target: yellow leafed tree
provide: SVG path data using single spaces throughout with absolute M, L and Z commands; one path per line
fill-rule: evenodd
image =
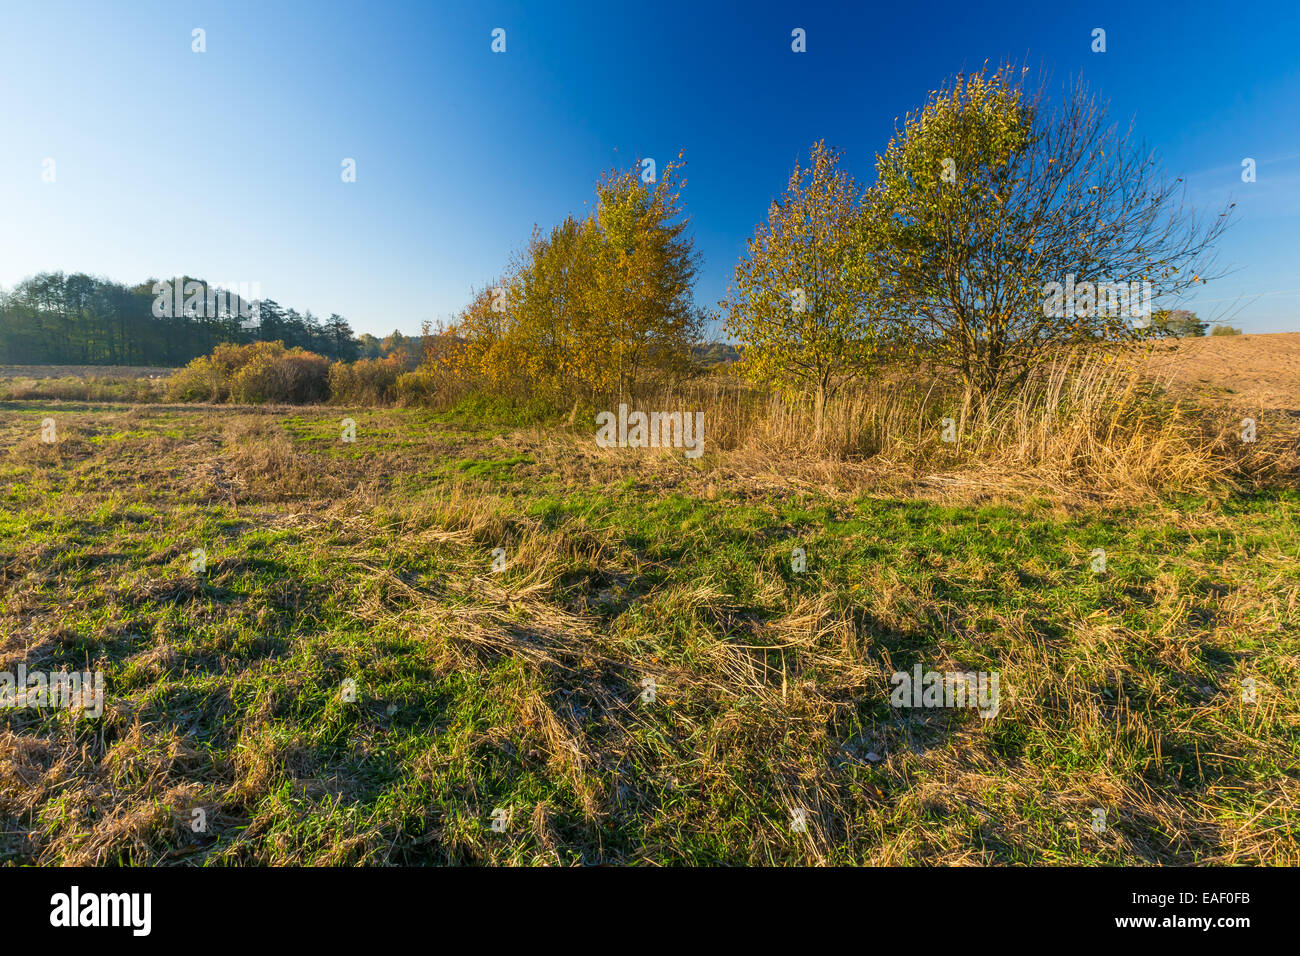
M 688 373 L 702 318 L 690 298 L 699 263 L 680 207 L 679 161 L 668 164 L 657 183 L 644 182 L 635 172 L 610 172 L 598 182 L 596 211 L 581 220 L 570 217 L 544 234 L 537 228 L 514 270 L 498 284 L 478 293 L 450 331 L 464 342 L 457 359 L 464 371 L 481 376 L 494 388 L 558 403 L 592 401 L 631 396 L 651 378 L 672 378 Z
M 867 258 L 861 255 L 860 191 L 851 175 L 839 168 L 839 153 L 820 141 L 813 146 L 808 167 L 795 166 L 783 197 L 771 204 L 767 222 L 759 225 L 735 271 L 733 283 L 722 303 L 727 331 L 741 344 L 740 371 L 751 380 L 812 402 L 816 428 L 820 435 L 825 407 L 842 385 L 864 374 L 872 361 L 880 335 L 875 309 L 874 283 Z

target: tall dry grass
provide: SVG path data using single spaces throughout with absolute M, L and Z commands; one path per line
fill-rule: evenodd
M 91 402 L 127 402 L 140 404 L 160 402 L 164 399 L 167 386 L 166 380 L 160 376 L 140 376 L 126 377 L 111 375 L 86 374 L 48 378 L 20 376 L 0 380 L 0 401 L 22 401 L 45 400 Z
M 1118 351 L 1075 352 L 1058 355 L 1013 389 L 985 401 L 954 382 L 921 369 L 887 371 L 861 385 L 841 391 L 828 408 L 819 434 L 809 407 L 719 376 L 638 397 L 636 407 L 648 410 L 703 410 L 707 448 L 744 460 L 812 459 L 836 462 L 867 462 L 915 477 L 977 473 L 993 483 L 1027 477 L 1061 487 L 1084 487 L 1101 494 L 1176 490 L 1202 492 L 1273 476 L 1287 468 L 1288 449 L 1241 441 L 1237 416 L 1172 398 L 1163 380 L 1148 375 L 1138 354 Z

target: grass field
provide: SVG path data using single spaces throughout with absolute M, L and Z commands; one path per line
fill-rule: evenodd
M 0 365 L 0 401 L 42 400 L 140 403 L 160 401 L 163 397 L 166 380 L 175 370 L 166 368 L 126 366 L 24 366 Z
M 991 495 L 959 482 L 904 487 L 779 460 L 744 469 L 716 456 L 600 451 L 584 429 L 526 429 L 409 409 L 179 407 L 30 401 L 0 406 L 0 668 L 103 670 L 107 686 L 104 715 L 94 720 L 65 710 L 0 709 L 0 859 L 12 863 L 350 864 L 355 863 L 947 864 L 1300 863 L 1300 493 L 1290 486 L 1088 502 L 1043 492 Z M 1000 674 L 999 712 L 890 706 L 891 673 L 923 669 Z M 357 419 L 356 443 L 339 440 L 343 415 Z M 58 444 L 39 440 L 44 418 L 56 419 Z M 792 568 L 793 548 L 806 552 L 806 571 Z

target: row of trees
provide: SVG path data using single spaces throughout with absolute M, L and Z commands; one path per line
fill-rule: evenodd
M 1024 86 L 1024 73 L 1004 67 L 958 77 L 907 118 L 876 162 L 876 182 L 864 188 L 842 167 L 840 154 L 819 141 L 749 242 L 722 306 L 727 330 L 740 349 L 736 367 L 751 380 L 810 403 L 819 429 L 826 406 L 841 388 L 891 360 L 917 359 L 986 399 L 1020 382 L 1058 345 L 1205 331 L 1194 315 L 1149 306 L 1205 280 L 1210 251 L 1228 213 L 1203 224 L 1182 204 L 1180 185 L 1160 176 L 1152 156 L 1105 118 L 1105 110 L 1079 85 L 1057 102 Z M 262 300 L 256 327 L 234 314 L 157 316 L 152 282 L 131 288 L 80 274 L 47 273 L 27 280 L 0 301 L 0 361 L 12 363 L 181 364 L 224 343 L 277 342 L 336 360 L 385 359 L 359 377 L 354 390 L 375 389 L 424 360 L 426 379 L 453 378 L 493 393 L 574 406 L 632 396 L 648 384 L 671 383 L 698 368 L 706 314 L 692 300 L 700 265 L 681 204 L 683 162 L 680 155 L 656 178 L 640 169 L 608 172 L 597 182 L 594 209 L 534 235 L 500 279 L 481 290 L 448 328 L 418 337 L 356 338 L 338 314 L 325 321 Z M 1111 294 L 1140 313 L 1105 307 Z M 1055 308 L 1044 291 L 1059 288 Z
M 1056 101 L 1025 86 L 1025 72 L 1006 66 L 957 77 L 905 120 L 876 162 L 875 184 L 861 187 L 842 166 L 839 151 L 817 142 L 748 244 L 721 307 L 726 329 L 740 350 L 736 368 L 755 382 L 811 404 L 818 429 L 826 407 L 840 389 L 889 361 L 916 359 L 985 400 L 1022 381 L 1062 344 L 1204 333 L 1204 323 L 1186 311 L 1155 308 L 1152 303 L 1205 281 L 1209 251 L 1227 222 L 1227 213 L 1203 224 L 1182 203 L 1180 182 L 1161 177 L 1152 155 L 1106 118 L 1105 108 L 1077 84 Z M 681 155 L 655 184 L 617 170 L 599 180 L 595 210 L 535 234 L 504 277 L 481 291 L 429 351 L 430 364 L 474 377 L 493 390 L 566 403 L 614 399 L 689 371 L 702 351 L 698 341 L 706 316 L 692 305 L 691 292 L 699 267 L 680 204 Z M 1061 291 L 1056 305 L 1045 293 L 1054 285 Z
M 256 321 L 241 316 L 236 296 L 223 297 L 223 309 L 211 316 L 206 308 L 156 309 L 155 280 L 131 286 L 80 273 L 51 272 L 28 278 L 7 294 L 0 291 L 0 364 L 33 364 L 175 366 L 211 352 L 219 343 L 279 342 L 346 362 L 363 355 L 378 357 L 400 349 L 417 358 L 422 349 L 396 333 L 382 341 L 366 335 L 358 341 L 345 318 L 335 313 L 322 321 L 311 313 L 286 309 L 273 300 L 259 301 Z M 181 287 L 198 280 L 181 277 Z
M 1180 183 L 1159 176 L 1153 156 L 1106 119 L 1104 108 L 1081 86 L 1070 87 L 1058 104 L 1024 86 L 1024 73 L 1005 67 L 958 78 L 908 118 L 876 161 L 876 183 L 864 189 L 841 167 L 839 152 L 817 142 L 806 167 L 796 166 L 788 186 L 748 245 L 722 306 L 728 331 L 741 345 L 740 369 L 753 379 L 810 400 L 818 421 L 835 392 L 884 360 L 915 355 L 985 398 L 1022 381 L 1053 348 L 1068 342 L 1121 340 L 1160 332 L 1151 315 L 1100 307 L 1103 283 L 1149 303 L 1204 281 L 1210 248 L 1227 222 L 1227 213 L 1203 224 L 1182 204 Z M 1052 282 L 1086 290 L 1066 308 L 1047 308 L 1044 291 Z

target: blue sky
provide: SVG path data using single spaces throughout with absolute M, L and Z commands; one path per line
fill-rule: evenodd
M 704 264 L 696 300 L 711 306 L 723 295 L 734 263 L 798 158 L 820 137 L 843 150 L 849 170 L 866 182 L 898 119 L 954 72 L 1009 57 L 1049 71 L 1057 82 L 1081 74 L 1159 155 L 1168 171 L 1186 177 L 1191 202 L 1209 212 L 1236 201 L 1236 222 L 1218 248 L 1220 264 L 1232 274 L 1201 289 L 1191 307 L 1253 332 L 1300 330 L 1300 7 L 1293 3 L 1003 3 L 995 6 L 940 0 L 901 4 L 723 3 L 259 2 L 79 2 L 6 0 L 0 10 L 0 286 L 42 270 L 86 271 L 126 282 L 185 273 L 219 281 L 259 282 L 264 296 L 301 310 L 344 313 L 358 332 L 417 331 L 422 319 L 449 318 L 502 269 L 532 230 L 582 211 L 602 170 L 648 155 L 662 165 L 684 148 L 688 163 L 685 199 Z M 1257 182 L 1241 182 L 1242 158 L 1257 160 Z M 205 29 L 207 53 L 191 52 L 191 30 Z M 506 53 L 491 52 L 491 30 L 506 29 Z M 1107 52 L 1090 52 L 1095 27 L 1107 30 Z M 807 53 L 790 51 L 795 26 L 807 33 Z M 341 182 L 341 162 L 356 159 L 357 182 Z M 55 182 L 42 182 L 44 159 L 55 160 Z

